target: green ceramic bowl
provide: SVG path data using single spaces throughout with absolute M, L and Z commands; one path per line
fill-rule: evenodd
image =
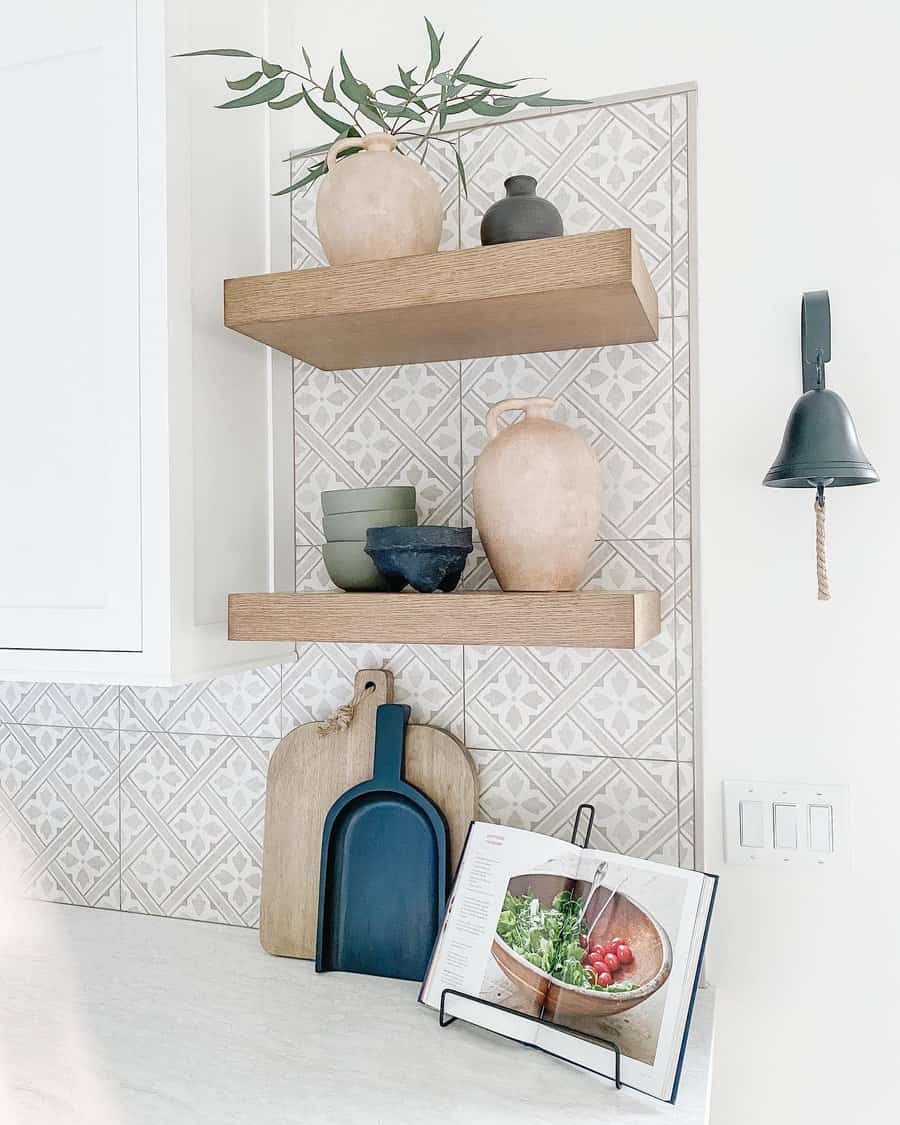
M 365 551 L 365 540 L 359 541 L 345 541 L 325 543 L 322 548 L 325 566 L 331 580 L 337 587 L 349 592 L 368 592 L 389 591 L 388 584 Z
M 371 511 L 349 513 L 324 517 L 323 522 L 325 537 L 328 542 L 365 540 L 367 530 L 371 527 L 398 526 L 412 527 L 417 525 L 417 514 L 415 509 L 402 509 L 396 510 L 387 509 Z
M 416 509 L 416 489 L 411 486 L 378 486 L 366 488 L 323 491 L 321 497 L 323 515 L 328 516 L 364 511 L 403 510 Z

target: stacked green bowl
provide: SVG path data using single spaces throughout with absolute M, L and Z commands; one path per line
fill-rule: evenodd
M 367 488 L 322 491 L 323 528 L 326 541 L 323 547 L 323 557 L 331 582 L 344 591 L 372 592 L 389 590 L 388 584 L 365 551 L 367 530 L 371 527 L 396 526 L 417 526 L 415 487 L 409 486 L 379 486 Z

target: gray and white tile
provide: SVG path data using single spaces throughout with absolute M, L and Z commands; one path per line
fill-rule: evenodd
M 694 688 L 693 671 L 694 660 L 693 645 L 693 615 L 691 549 L 688 541 L 675 541 L 675 629 L 678 726 L 678 757 L 681 762 L 693 760 L 693 692 Z
M 32 897 L 75 904 L 117 909 L 119 905 L 119 804 L 118 735 L 116 731 L 2 723 L 0 727 L 0 845 L 4 852 L 3 863 L 12 863 L 25 893 Z
M 258 924 L 266 769 L 277 739 L 128 731 L 122 733 L 122 908 L 130 911 L 250 926 Z
M 674 472 L 674 534 L 676 538 L 689 539 L 691 535 L 692 505 L 692 427 L 689 323 L 686 317 L 678 317 L 673 320 L 674 385 L 673 410 Z
M 321 546 L 305 546 L 297 544 L 295 550 L 295 591 L 300 592 L 334 592 L 336 588 L 330 579 L 324 564 Z
M 300 364 L 295 366 L 294 411 L 294 442 L 296 493 L 296 533 L 298 545 L 323 542 L 320 492 L 327 489 L 388 484 L 403 484 L 415 486 L 420 522 L 457 523 L 460 515 L 460 417 L 458 364 L 436 363 L 328 373 Z
M 166 687 L 127 686 L 121 692 L 121 730 L 160 731 L 215 735 L 225 734 L 258 737 L 280 737 L 281 669 L 276 665 L 225 675 L 212 680 Z
M 635 650 L 465 646 L 467 746 L 530 752 L 673 760 L 677 757 L 674 580 L 674 555 L 671 541 L 599 543 L 593 551 L 584 587 L 616 590 L 661 590 L 662 627 L 660 635 Z M 466 580 L 470 589 L 479 578 L 489 583 L 490 568 L 479 560 Z
M 679 828 L 679 866 L 694 869 L 697 863 L 695 844 L 695 791 L 693 762 L 678 764 Z
M 500 122 L 462 133 L 461 150 L 466 165 L 469 196 L 461 201 L 461 231 L 463 247 L 479 245 L 481 216 L 489 206 L 504 195 L 503 182 L 510 174 L 531 174 L 538 180 L 538 193 L 553 202 L 562 215 L 566 235 L 624 227 L 633 228 L 660 299 L 661 315 L 671 314 L 671 137 L 669 97 L 655 99 L 544 116 L 508 123 Z
M 686 315 L 690 312 L 690 261 L 689 224 L 690 216 L 688 131 L 687 114 L 687 94 L 672 95 L 672 214 L 673 282 L 672 313 L 677 316 Z
M 4 722 L 71 727 L 82 727 L 115 730 L 119 725 L 118 706 L 119 688 L 113 685 L 16 682 L 0 682 L 0 721 Z
M 674 763 L 633 761 L 578 755 L 515 753 L 479 749 L 471 751 L 479 772 L 480 806 L 483 819 L 569 839 L 578 805 L 589 802 L 596 810 L 591 842 L 594 847 L 677 864 L 678 842 L 677 788 Z
M 296 663 L 285 667 L 283 708 L 285 733 L 299 724 L 327 719 L 352 698 L 354 678 L 358 670 L 369 668 L 388 669 L 394 674 L 394 702 L 410 704 L 412 722 L 427 724 L 446 729 L 462 740 L 464 724 L 463 651 L 461 646 L 439 645 L 311 644 L 300 647 Z

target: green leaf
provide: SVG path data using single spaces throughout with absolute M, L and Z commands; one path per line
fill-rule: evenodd
M 583 104 L 588 104 L 588 100 L 584 99 L 560 99 L 549 97 L 548 98 L 541 94 L 525 96 L 519 100 L 524 104 L 533 107 L 544 106 L 565 106 Z
M 490 91 L 485 90 L 478 94 L 449 104 L 447 105 L 447 114 L 452 115 L 461 113 L 473 108 L 475 104 L 481 103 L 490 96 Z
M 342 75 L 344 80 L 357 86 L 361 85 L 357 81 L 350 68 L 343 51 L 340 51 L 339 59 Z
M 387 132 L 388 126 L 380 112 L 369 101 L 357 102 L 360 113 L 368 119 L 379 126 Z M 344 84 L 342 82 L 342 89 Z
M 482 37 L 479 37 L 472 46 L 466 53 L 461 60 L 453 70 L 453 77 L 458 78 L 465 65 L 480 43 Z
M 285 195 L 306 186 L 322 175 L 327 171 L 327 164 L 323 161 L 310 167 L 305 175 L 299 180 L 283 189 L 273 193 L 274 197 Z
M 304 100 L 304 92 L 301 88 L 301 90 L 281 100 L 269 102 L 269 108 L 273 110 L 282 110 L 290 108 Z
M 447 115 L 447 87 L 441 85 L 439 108 L 439 128 L 443 128 L 446 123 Z
M 263 72 L 267 78 L 273 78 L 280 74 L 283 68 L 280 65 L 268 62 L 265 58 L 261 59 L 261 64 Z
M 308 73 L 311 73 L 311 62 L 310 57 L 305 47 L 301 45 L 301 50 Z
M 362 109 L 370 103 L 374 96 L 372 90 L 367 84 L 356 79 L 349 67 L 343 52 L 340 52 L 340 64 L 343 76 L 340 87 L 343 92 Z
M 235 80 L 226 79 L 226 85 L 233 90 L 247 90 L 253 87 L 259 80 L 262 76 L 262 72 L 259 69 L 244 78 Z
M 457 169 L 464 195 L 468 198 L 467 187 L 467 183 L 464 165 L 458 148 L 454 144 L 453 148 Z
M 426 72 L 426 79 L 430 78 L 436 69 L 440 61 L 441 55 L 441 40 L 427 16 L 425 20 L 428 34 L 430 51 L 430 60 L 428 68 Z
M 488 89 L 513 89 L 519 82 L 531 80 L 526 78 L 517 79 L 510 82 L 496 82 L 484 79 L 477 76 L 466 73 L 460 73 L 456 75 L 458 80 L 469 85 L 479 86 Z
M 322 96 L 323 101 L 333 103 L 337 101 L 334 85 L 334 74 L 333 67 L 330 71 Z
M 228 57 L 255 58 L 260 57 L 250 52 L 238 49 L 209 49 L 177 54 L 173 57 L 221 56 Z
M 230 101 L 216 107 L 223 109 L 241 108 L 267 102 L 280 96 L 285 86 L 285 78 L 279 77 L 270 80 L 244 96 Z
M 398 70 L 402 84 L 410 91 L 414 83 L 413 75 L 417 67 L 414 67 L 408 70 L 405 70 L 398 65 Z
M 402 118 L 406 120 L 412 120 L 424 124 L 426 119 L 419 113 L 407 106 L 399 106 L 373 101 L 371 104 L 380 112 L 387 117 Z
M 368 85 L 356 79 L 349 67 L 343 52 L 340 52 L 340 64 L 343 76 L 340 87 L 347 97 L 357 105 L 361 113 L 368 119 L 379 125 L 382 129 L 387 129 L 387 125 L 379 111 L 374 106 L 374 97 L 373 92 Z
M 347 123 L 332 116 L 314 102 L 308 91 L 303 87 L 302 93 L 310 110 L 324 123 L 337 132 L 343 134 L 349 127 Z
M 498 107 L 502 107 L 508 110 L 515 108 L 525 102 L 525 97 L 516 97 L 504 95 L 495 95 L 493 98 L 493 104 Z
M 393 97 L 401 99 L 403 101 L 407 100 L 411 92 L 409 89 L 395 84 L 384 86 L 383 91 Z
M 486 101 L 474 103 L 471 107 L 473 112 L 479 115 L 486 116 L 499 116 L 504 115 L 509 112 L 514 107 L 510 105 L 499 106 Z M 514 99 L 509 100 L 514 101 Z

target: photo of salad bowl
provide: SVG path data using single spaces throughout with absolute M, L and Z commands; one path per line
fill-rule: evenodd
M 610 1016 L 630 1010 L 650 997 L 664 985 L 671 971 L 672 951 L 668 935 L 652 916 L 620 890 L 600 884 L 595 887 L 582 919 L 582 907 L 591 890 L 590 882 L 578 880 L 574 885 L 564 874 L 535 872 L 511 878 L 492 944 L 492 956 L 503 973 L 533 1003 L 542 1004 L 546 1018 L 559 1021 L 571 1016 Z

